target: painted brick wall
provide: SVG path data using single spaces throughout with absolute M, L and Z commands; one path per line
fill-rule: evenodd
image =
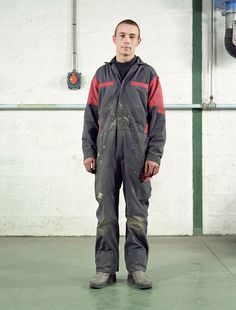
M 236 167 L 235 163 L 236 153 L 236 111 L 207 111 L 203 113 L 203 231 L 207 234 L 236 234 L 236 228 L 235 221 L 236 217 Z M 236 89 L 235 85 L 236 65 L 236 59 L 230 56 L 224 48 L 225 19 L 217 9 L 214 13 L 214 50 L 213 73 L 213 90 L 214 100 L 216 104 L 236 104 Z M 204 102 L 209 102 L 210 90 L 210 11 L 210 7 L 211 1 L 203 1 L 203 98 Z
M 72 68 L 71 45 L 71 2 L 67 0 L 46 1 L 26 0 L 1 0 L 0 5 L 1 41 L 0 104 L 85 104 L 90 81 L 97 67 L 113 57 L 115 49 L 111 39 L 116 23 L 125 18 L 135 19 L 141 26 L 142 43 L 136 52 L 146 62 L 154 66 L 161 78 L 166 103 L 191 103 L 192 19 L 191 0 L 150 0 L 146 2 L 139 0 L 122 1 L 102 0 L 80 0 L 78 7 L 78 69 L 82 74 L 83 81 L 81 90 L 73 92 L 67 89 L 65 77 Z M 95 213 L 97 205 L 93 195 L 93 176 L 86 173 L 83 169 L 81 147 L 81 135 L 83 123 L 83 112 L 75 111 L 9 111 L 0 113 L 0 167 L 0 235 L 94 235 L 96 223 Z M 153 192 L 149 212 L 149 235 L 163 234 L 167 235 L 192 234 L 192 137 L 191 111 L 167 111 L 168 138 L 160 175 L 153 180 Z M 120 208 L 121 232 L 124 233 L 125 222 L 124 215 L 124 203 L 122 199 Z

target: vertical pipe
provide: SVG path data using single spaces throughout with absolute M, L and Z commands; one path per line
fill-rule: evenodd
M 72 23 L 73 29 L 73 70 L 76 70 L 77 68 L 77 0 L 73 0 L 73 19 Z
M 210 104 L 213 104 L 214 99 L 213 92 L 213 75 L 214 59 L 214 0 L 211 0 L 211 32 L 210 30 L 211 38 L 211 53 L 210 58 L 211 56 L 210 63 Z
M 193 163 L 193 235 L 201 235 L 203 231 L 202 224 L 202 110 L 193 109 L 192 116 L 192 141 Z M 192 0 L 193 15 L 192 28 L 193 57 L 192 64 L 192 102 L 202 104 L 202 0 Z

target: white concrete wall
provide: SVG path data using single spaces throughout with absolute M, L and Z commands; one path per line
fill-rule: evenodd
M 205 131 L 203 142 L 204 147 L 203 158 L 203 198 L 203 205 L 204 233 L 209 234 L 236 234 L 236 164 L 235 160 L 236 156 L 236 111 L 214 112 L 204 113 L 204 133 Z
M 235 162 L 236 154 L 236 111 L 207 111 L 203 113 L 203 229 L 205 234 L 236 234 L 236 166 Z M 221 16 L 221 11 L 218 10 L 214 12 L 214 53 L 213 76 L 213 88 L 214 102 L 217 104 L 236 104 L 236 89 L 235 85 L 236 67 L 236 59 L 230 56 L 224 48 L 225 19 Z M 204 102 L 209 102 L 210 92 L 210 76 L 209 72 L 210 42 L 210 0 L 203 1 L 203 98 Z
M 191 103 L 192 19 L 191 0 L 150 0 L 146 2 L 139 0 L 122 1 L 102 0 L 80 0 L 78 7 L 78 69 L 82 74 L 83 81 L 81 91 L 68 91 L 66 84 L 66 75 L 72 68 L 71 45 L 71 1 L 65 0 L 46 1 L 26 0 L 1 0 L 0 5 L 1 43 L 0 56 L 1 60 L 0 81 L 0 104 L 85 104 L 90 81 L 97 67 L 113 57 L 115 49 L 111 39 L 116 23 L 125 18 L 135 19 L 141 26 L 142 43 L 137 52 L 142 59 L 155 67 L 161 79 L 166 103 Z M 0 235 L 94 235 L 96 223 L 95 213 L 97 205 L 93 195 L 93 176 L 85 172 L 82 164 L 81 137 L 83 122 L 83 112 L 75 111 L 6 111 L 0 113 Z M 167 111 L 167 127 L 168 137 L 160 174 L 153 181 L 153 192 L 149 212 L 149 235 L 163 234 L 167 235 L 192 234 L 192 115 L 190 111 Z M 124 233 L 125 222 L 124 215 L 124 204 L 123 199 L 120 208 L 121 232 Z

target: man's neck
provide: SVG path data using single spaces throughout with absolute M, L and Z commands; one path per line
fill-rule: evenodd
M 122 63 L 131 61 L 134 57 L 133 53 L 132 55 L 125 56 L 121 55 L 116 55 L 116 60 L 117 62 L 121 62 Z

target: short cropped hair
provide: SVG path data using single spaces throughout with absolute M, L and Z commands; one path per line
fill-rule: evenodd
M 118 23 L 115 29 L 114 35 L 115 37 L 117 33 L 117 29 L 120 24 L 127 24 L 135 26 L 138 28 L 138 38 L 140 38 L 140 29 L 137 23 L 134 21 L 130 19 L 125 19 L 127 20 L 122 20 L 122 21 Z

